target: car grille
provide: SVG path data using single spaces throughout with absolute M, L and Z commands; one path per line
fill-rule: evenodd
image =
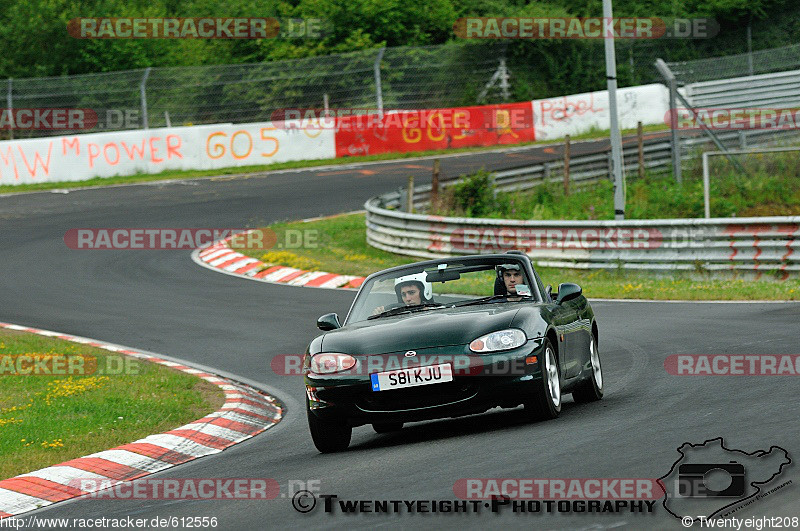
M 472 383 L 450 382 L 442 384 L 395 390 L 375 392 L 369 391 L 362 394 L 355 401 L 357 408 L 366 411 L 398 411 L 438 406 L 449 404 L 469 398 L 475 394 L 476 388 Z

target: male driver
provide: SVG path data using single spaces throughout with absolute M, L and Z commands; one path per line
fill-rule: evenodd
M 407 282 L 399 287 L 399 295 L 403 302 L 407 306 L 423 304 L 421 299 L 422 293 L 419 286 L 420 282 Z
M 509 297 L 508 301 L 517 301 L 522 299 L 517 292 L 517 285 L 524 285 L 524 279 L 520 264 L 513 263 L 497 265 L 496 267 L 497 275 L 499 280 L 502 281 L 505 290 L 505 294 Z
M 432 298 L 432 284 L 426 281 L 426 273 L 420 273 L 418 274 L 408 275 L 395 279 L 394 285 L 398 300 L 398 302 L 408 306 L 420 305 L 426 302 L 431 302 Z M 373 312 L 374 316 L 386 310 L 386 306 L 379 306 Z

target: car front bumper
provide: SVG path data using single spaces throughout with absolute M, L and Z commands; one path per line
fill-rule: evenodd
M 461 416 L 483 412 L 494 407 L 515 407 L 532 398 L 537 388 L 536 382 L 542 378 L 540 350 L 543 342 L 530 339 L 526 344 L 513 350 L 485 355 L 470 354 L 466 346 L 446 347 L 426 349 L 430 359 L 439 360 L 447 356 L 470 356 L 472 363 L 468 369 L 459 370 L 456 362 L 453 381 L 407 388 L 373 392 L 369 374 L 347 375 L 305 375 L 309 408 L 309 413 L 327 421 L 357 426 L 373 423 L 409 422 Z

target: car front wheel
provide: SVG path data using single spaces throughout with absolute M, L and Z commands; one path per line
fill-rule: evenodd
M 590 402 L 600 400 L 603 396 L 603 377 L 599 354 L 598 343 L 597 339 L 593 335 L 590 347 L 591 376 L 582 383 L 581 386 L 572 393 L 573 398 L 575 402 L 582 403 Z
M 310 410 L 307 399 L 307 414 L 309 427 L 314 445 L 322 453 L 331 453 L 345 450 L 349 445 L 352 433 L 352 427 L 345 425 L 321 419 Z
M 555 351 L 549 339 L 545 339 L 540 362 L 542 377 L 537 383 L 534 395 L 530 400 L 524 403 L 525 416 L 529 420 L 549 420 L 559 417 L 561 410 L 561 395 L 560 372 Z

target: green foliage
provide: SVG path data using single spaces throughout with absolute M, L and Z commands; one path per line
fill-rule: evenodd
M 242 63 L 306 57 L 369 49 L 378 46 L 421 46 L 458 40 L 452 30 L 456 18 L 467 16 L 601 16 L 601 3 L 595 0 L 551 0 L 547 2 L 526 2 L 522 0 L 304 0 L 282 1 L 230 0 L 223 3 L 211 0 L 4 0 L 0 16 L 0 42 L 4 43 L 0 60 L 0 79 L 123 70 L 154 66 L 185 66 Z M 666 3 L 653 0 L 617 0 L 614 4 L 614 16 L 713 17 L 721 22 L 721 33 L 715 39 L 617 43 L 621 70 L 628 58 L 621 52 L 630 49 L 637 64 L 650 66 L 651 58 L 657 55 L 673 60 L 691 59 L 712 54 L 743 53 L 744 27 L 753 20 L 754 49 L 790 44 L 800 28 L 796 0 L 694 0 Z M 67 35 L 66 24 L 70 19 L 89 16 L 162 17 L 264 17 L 323 18 L 331 21 L 331 30 L 321 39 L 298 38 L 249 40 L 75 39 Z M 518 96 L 547 96 L 598 88 L 603 66 L 602 43 L 591 41 L 503 41 L 509 45 L 509 54 L 518 60 L 509 62 Z M 620 71 L 621 84 L 637 80 Z
M 553 180 L 524 193 L 516 192 L 498 193 L 495 201 L 488 203 L 471 199 L 475 196 L 492 198 L 484 189 L 484 183 L 490 182 L 485 174 L 475 174 L 458 185 L 460 193 L 454 194 L 456 200 L 435 205 L 431 212 L 440 215 L 470 215 L 477 217 L 541 220 L 548 219 L 614 219 L 613 198 L 613 185 L 609 180 L 587 185 L 565 196 L 562 182 Z M 757 154 L 741 159 L 750 176 L 738 175 L 728 160 L 721 157 L 712 159 L 711 169 L 710 205 L 712 217 L 800 215 L 800 188 L 796 185 L 800 176 L 800 157 L 795 151 L 782 154 Z M 684 181 L 681 186 L 669 175 L 648 175 L 643 179 L 628 179 L 625 208 L 627 219 L 699 218 L 704 216 L 702 175 L 700 167 L 694 163 L 684 173 Z
M 491 214 L 495 206 L 495 188 L 491 174 L 484 169 L 481 169 L 473 174 L 463 177 L 458 183 L 447 189 L 452 198 L 452 204 L 454 209 L 458 212 L 462 212 L 467 216 L 482 217 Z

